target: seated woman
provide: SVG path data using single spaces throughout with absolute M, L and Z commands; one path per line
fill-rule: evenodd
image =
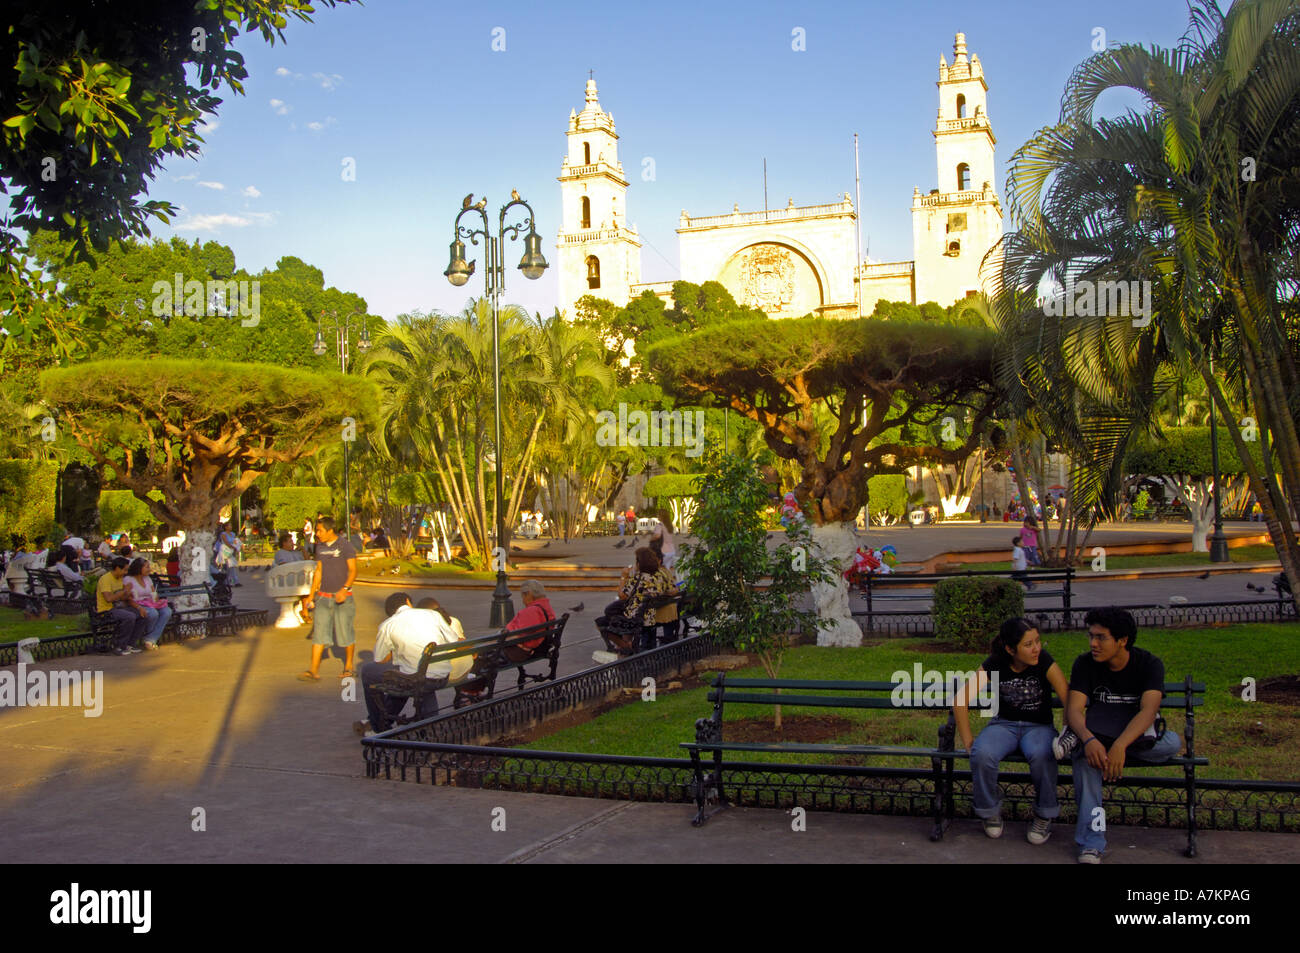
M 156 591 L 150 574 L 152 565 L 144 557 L 136 557 L 127 568 L 127 574 L 123 581 L 128 598 L 133 605 L 142 611 L 148 621 L 142 647 L 147 650 L 157 650 L 158 642 L 173 613 L 166 599 L 160 597 Z
M 660 555 L 663 566 L 670 570 L 674 569 L 676 561 L 677 550 L 673 530 L 671 515 L 666 509 L 660 509 L 656 514 L 658 524 L 653 531 L 651 537 L 651 544 Z
M 644 638 L 644 628 L 650 628 L 652 635 L 655 622 L 655 610 L 648 605 L 654 598 L 676 591 L 670 575 L 661 571 L 662 567 L 658 558 L 649 547 L 640 547 L 635 552 L 635 565 L 624 571 L 623 582 L 618 599 L 606 606 L 603 615 L 596 619 L 596 626 L 613 646 L 625 651 L 634 651 Z
M 73 547 L 65 545 L 56 550 L 50 549 L 49 559 L 54 560 L 46 567 L 56 570 L 64 580 L 70 583 L 84 584 L 84 576 L 77 571 L 78 557 Z
M 1064 706 L 1068 692 L 1067 682 L 1060 668 L 1042 645 L 1038 629 L 1026 618 L 1014 618 L 1004 622 L 974 680 L 958 690 L 953 712 L 961 743 L 970 753 L 975 814 L 982 819 L 985 833 L 991 838 L 1000 837 L 1003 831 L 997 778 L 1000 760 L 1018 750 L 1027 758 L 1036 793 L 1034 817 L 1026 837 L 1030 844 L 1041 845 L 1051 834 L 1051 820 L 1059 815 L 1057 792 L 1057 762 L 1051 747 L 1055 737 L 1050 695 L 1055 692 Z M 973 743 L 968 706 L 978 693 L 996 691 L 994 715 Z

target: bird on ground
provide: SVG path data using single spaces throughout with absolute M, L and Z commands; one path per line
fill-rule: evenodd
M 471 193 L 464 197 L 462 205 L 462 209 L 466 209 L 470 208 L 473 201 L 473 194 Z
M 1203 580 L 1208 579 L 1211 574 L 1208 570 L 1203 573 L 1198 575 L 1197 578 Z
M 616 543 L 614 548 L 623 548 L 626 544 L 625 540 L 621 540 L 617 543 Z
M 1261 586 L 1257 586 L 1253 584 L 1248 582 L 1246 585 L 1247 589 L 1260 593 L 1266 592 L 1265 587 Z
M 549 548 L 551 544 L 550 540 L 544 544 L 542 548 Z
M 520 196 L 517 190 L 512 189 L 511 193 L 511 197 L 513 201 L 520 201 Z
M 573 612 L 582 612 L 585 608 L 585 602 L 580 602 L 577 606 L 570 607 L 568 611 Z

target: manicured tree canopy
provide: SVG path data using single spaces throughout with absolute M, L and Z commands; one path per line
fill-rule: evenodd
M 867 478 L 879 473 L 900 473 L 912 465 L 926 461 L 957 462 L 970 454 L 994 409 L 993 361 L 994 334 L 983 329 L 923 321 L 839 320 L 810 317 L 792 320 L 747 320 L 713 326 L 657 344 L 645 358 L 668 392 L 692 399 L 715 394 L 738 412 L 763 426 L 767 445 L 781 458 L 799 461 L 804 476 L 794 493 L 817 524 L 851 520 L 866 500 Z M 957 446 L 933 445 L 920 429 L 947 416 L 963 421 L 969 411 L 973 418 L 966 440 Z M 834 427 L 825 434 L 817 421 L 819 408 L 829 411 Z M 891 439 L 895 427 L 908 437 Z
M 1147 439 L 1140 441 L 1125 457 L 1126 472 L 1156 477 L 1170 476 L 1183 477 L 1193 480 L 1213 477 L 1210 431 L 1208 427 L 1187 427 L 1167 429 L 1163 440 Z M 1225 428 L 1219 427 L 1219 474 L 1225 478 L 1247 472 Z M 1256 441 L 1254 455 L 1258 463 L 1260 457 L 1258 450 L 1260 444 Z
M 313 454 L 328 441 L 340 439 L 345 418 L 352 418 L 360 431 L 375 416 L 375 386 L 365 379 L 251 364 L 173 360 L 94 362 L 45 371 L 41 376 L 42 397 L 56 415 L 57 424 L 102 466 L 111 467 L 119 481 L 146 502 L 156 518 L 185 531 L 214 528 L 220 511 L 274 463 L 289 463 Z M 160 490 L 162 499 L 148 499 L 150 489 Z

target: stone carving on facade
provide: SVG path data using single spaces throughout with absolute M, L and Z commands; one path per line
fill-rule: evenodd
M 796 265 L 791 251 L 776 245 L 767 244 L 756 246 L 746 254 L 741 265 L 742 293 L 743 305 L 761 309 L 770 316 L 785 311 L 795 298 L 795 281 Z

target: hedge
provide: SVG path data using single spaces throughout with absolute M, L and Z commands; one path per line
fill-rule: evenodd
M 993 637 L 1006 619 L 1024 616 L 1024 587 L 1016 580 L 992 577 L 958 577 L 939 581 L 934 587 L 933 624 L 935 638 L 967 651 L 987 651 Z
M 277 530 L 298 531 L 306 519 L 314 520 L 317 513 L 333 514 L 332 491 L 327 487 L 270 487 L 264 512 L 264 521 Z
M 642 491 L 644 496 L 658 498 L 689 497 L 698 495 L 704 478 L 702 474 L 659 474 L 648 479 Z
M 43 537 L 51 531 L 55 524 L 56 487 L 59 468 L 57 463 L 51 462 L 20 460 L 0 460 L 0 533 L 4 533 L 3 542 L 7 547 L 11 535 L 19 535 L 30 541 Z
M 886 512 L 900 520 L 905 517 L 908 506 L 908 497 L 905 478 L 902 474 L 885 474 L 868 478 L 868 509 L 871 514 Z
M 101 490 L 99 498 L 100 529 L 103 535 L 125 531 L 133 536 L 150 538 L 161 521 L 150 511 L 146 503 L 142 501 L 130 490 Z M 162 494 L 155 490 L 149 493 L 151 499 L 162 500 Z

